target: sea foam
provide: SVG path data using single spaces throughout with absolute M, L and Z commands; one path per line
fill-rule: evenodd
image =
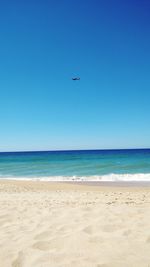
M 14 176 L 0 177 L 0 179 L 10 180 L 14 180 L 39 181 L 43 181 L 62 182 L 70 182 L 68 181 L 79 182 L 79 181 L 86 182 L 135 182 L 150 182 L 150 173 L 126 174 L 116 174 L 112 173 L 112 174 L 97 176 L 99 175 L 87 176 L 57 176 L 39 177 L 18 177 Z

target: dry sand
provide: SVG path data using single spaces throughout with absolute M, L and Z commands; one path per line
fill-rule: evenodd
M 150 187 L 133 187 L 93 186 L 61 183 L 10 181 L 0 181 L 0 267 L 103 267 L 150 267 Z

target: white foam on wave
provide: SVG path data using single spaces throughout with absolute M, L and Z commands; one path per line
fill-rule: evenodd
M 126 182 L 124 181 L 131 182 L 136 181 L 146 182 L 150 182 L 150 173 L 127 174 L 116 174 L 112 173 L 112 174 L 103 175 L 99 176 L 100 175 L 86 176 L 58 176 L 40 177 L 16 177 L 14 176 L 0 177 L 0 179 L 15 180 L 23 180 L 42 181 L 47 181 L 60 182 L 65 181 L 63 182 L 75 181 L 73 182 L 77 181 L 102 182 L 122 182 L 120 181 Z

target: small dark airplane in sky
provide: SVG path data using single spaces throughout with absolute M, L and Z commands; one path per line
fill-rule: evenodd
M 80 80 L 80 77 L 75 77 L 71 79 L 75 81 Z

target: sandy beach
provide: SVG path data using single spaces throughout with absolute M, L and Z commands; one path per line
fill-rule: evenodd
M 150 267 L 150 187 L 138 186 L 94 186 L 81 184 L 22 181 L 6 181 L 0 180 L 0 266 L 3 267 L 100 267 Z

